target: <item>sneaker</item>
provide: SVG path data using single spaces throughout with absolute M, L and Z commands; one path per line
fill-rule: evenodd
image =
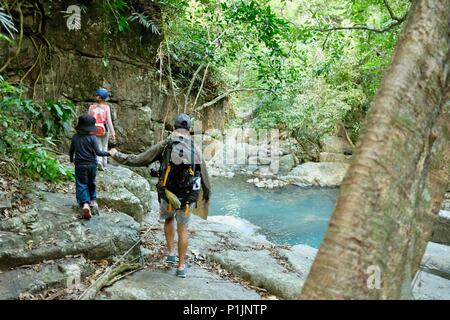
M 168 255 L 166 258 L 165 262 L 169 264 L 176 264 L 176 256 L 174 255 Z
M 96 202 L 92 201 L 91 200 L 90 206 L 92 215 L 99 215 L 99 213 L 98 204 Z
M 177 268 L 176 271 L 176 275 L 177 277 L 186 278 L 187 274 L 187 267 L 185 266 L 182 268 Z
M 82 210 L 83 212 L 83 218 L 88 220 L 92 217 L 91 213 L 91 209 L 87 203 L 85 203 Z

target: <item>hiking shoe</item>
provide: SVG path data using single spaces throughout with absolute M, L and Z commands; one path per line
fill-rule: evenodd
M 83 212 L 83 218 L 88 220 L 92 217 L 91 213 L 91 209 L 87 203 L 85 203 L 82 210 Z
M 177 277 L 186 278 L 187 274 L 187 268 L 186 266 L 182 268 L 177 268 L 176 271 L 176 275 Z
M 166 258 L 165 262 L 169 264 L 176 264 L 176 256 L 174 255 L 168 255 Z
M 98 204 L 95 202 L 91 202 L 90 205 L 90 207 L 92 215 L 99 215 L 99 213 Z

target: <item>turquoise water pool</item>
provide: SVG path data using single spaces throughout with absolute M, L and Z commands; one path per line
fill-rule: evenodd
M 339 192 L 338 188 L 303 188 L 292 186 L 276 189 L 260 189 L 251 184 L 245 182 L 246 177 L 236 177 L 231 179 L 221 178 L 212 179 L 213 196 L 209 212 L 209 216 L 232 216 L 245 219 L 261 228 L 260 233 L 266 236 L 268 240 L 280 244 L 306 244 L 313 247 L 318 248 L 324 236 Z

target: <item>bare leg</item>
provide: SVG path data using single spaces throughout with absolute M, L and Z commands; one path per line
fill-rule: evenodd
M 170 256 L 171 255 L 172 255 L 174 251 L 174 219 L 172 218 L 168 219 L 166 219 L 164 225 L 164 229 L 167 247 Z
M 185 263 L 186 253 L 187 253 L 188 241 L 188 235 L 187 224 L 177 224 L 178 240 L 178 245 L 179 263 L 179 267 L 183 267 Z

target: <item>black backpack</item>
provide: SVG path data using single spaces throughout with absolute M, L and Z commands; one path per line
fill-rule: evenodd
M 159 181 L 157 186 L 159 198 L 167 199 L 165 193 L 165 189 L 169 190 L 177 196 L 181 203 L 181 208 L 189 204 L 197 202 L 199 195 L 198 181 L 201 177 L 200 157 L 195 148 L 193 139 L 183 136 L 179 136 L 169 139 L 161 155 L 159 174 Z

